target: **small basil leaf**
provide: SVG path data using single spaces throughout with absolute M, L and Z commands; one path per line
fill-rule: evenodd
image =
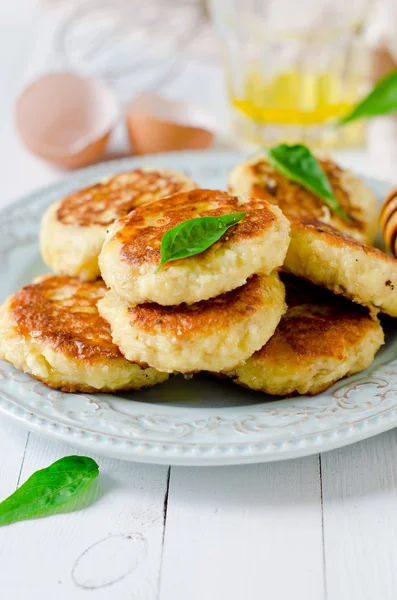
M 161 262 L 155 272 L 157 273 L 165 263 L 175 260 L 192 256 L 199 254 L 208 248 L 221 238 L 224 233 L 232 226 L 236 224 L 246 216 L 246 212 L 240 212 L 219 216 L 211 216 L 194 218 L 183 222 L 177 225 L 165 233 L 162 239 L 161 248 Z
M 269 161 L 273 168 L 289 179 L 299 184 L 323 200 L 327 206 L 345 220 L 350 220 L 349 216 L 345 213 L 335 197 L 331 186 L 325 173 L 318 162 L 306 146 L 299 144 L 293 145 L 282 144 L 265 150 Z
M 388 113 L 397 110 L 397 69 L 387 75 L 377 83 L 369 94 L 365 97 L 353 108 L 351 112 L 341 118 L 338 122 L 339 125 L 343 125 L 355 120 L 362 118 L 367 118 Z
M 76 499 L 91 481 L 99 475 L 99 467 L 93 459 L 80 456 L 68 456 L 57 461 L 48 467 L 36 472 L 20 487 L 9 497 L 0 503 L 0 526 L 27 519 L 51 515 L 55 512 L 58 507 L 70 503 Z

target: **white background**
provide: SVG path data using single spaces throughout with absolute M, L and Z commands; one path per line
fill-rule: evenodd
M 101 471 L 99 495 L 92 506 L 82 511 L 0 528 L 0 598 L 6 600 L 126 599 L 149 600 L 263 600 L 395 600 L 397 592 L 397 431 L 392 431 L 365 442 L 330 453 L 289 462 L 233 468 L 176 468 L 131 464 L 97 457 Z M 12 107 L 16 93 L 35 75 L 54 65 L 54 39 L 59 33 L 59 15 L 31 0 L 0 2 L 0 206 L 36 187 L 65 176 L 30 156 L 19 143 L 13 130 Z M 32 472 L 75 450 L 31 435 L 0 418 L 0 499 L 12 493 Z M 193 57 L 168 93 L 198 99 L 222 118 L 223 95 L 216 65 Z M 394 175 L 393 146 L 388 151 L 343 153 L 338 156 L 346 164 L 368 174 Z M 116 150 L 122 149 L 122 135 L 113 142 Z M 139 90 L 139 81 L 135 78 L 131 89 Z

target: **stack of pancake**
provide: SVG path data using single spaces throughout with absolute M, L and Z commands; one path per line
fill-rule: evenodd
M 282 395 L 319 393 L 341 378 L 369 367 L 384 339 L 377 312 L 397 316 L 397 261 L 371 246 L 377 229 L 377 202 L 365 184 L 327 159 L 319 159 L 339 203 L 350 218 L 346 222 L 330 211 L 320 199 L 275 171 L 263 155 L 237 166 L 229 177 L 229 192 L 201 189 L 185 175 L 165 170 L 140 169 L 114 177 L 74 193 L 48 209 L 41 227 L 41 246 L 44 260 L 58 275 L 46 275 L 12 295 L 0 309 L 0 357 L 51 386 L 66 391 L 110 391 L 139 388 L 164 381 L 173 373 L 212 372 L 232 379 L 235 383 L 271 394 Z M 220 216 L 243 211 L 246 215 L 203 253 L 159 265 L 161 242 L 165 233 L 186 220 L 207 216 Z
M 233 196 L 221 191 L 197 189 L 177 194 L 140 207 L 116 222 L 110 227 L 99 258 L 99 263 L 103 279 L 111 291 L 98 304 L 99 312 L 110 324 L 114 340 L 128 360 L 152 366 L 161 371 L 188 373 L 204 370 L 218 372 L 230 369 L 244 361 L 264 345 L 273 334 L 285 309 L 284 288 L 275 269 L 283 264 L 289 243 L 289 223 L 277 206 L 270 205 L 266 200 Z M 160 252 L 162 238 L 167 231 L 188 219 L 225 215 L 244 211 L 245 217 L 208 249 L 197 255 L 168 262 L 156 273 L 161 259 Z

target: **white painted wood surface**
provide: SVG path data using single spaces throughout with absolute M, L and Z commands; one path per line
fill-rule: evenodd
M 149 599 L 156 598 L 162 551 L 165 495 L 167 489 L 168 467 L 148 466 L 104 459 L 93 455 L 100 465 L 101 477 L 93 491 L 94 501 L 88 509 L 51 517 L 52 525 L 48 528 L 43 520 L 26 521 L 0 531 L 0 588 L 7 598 L 85 598 L 88 591 L 99 600 L 109 598 L 109 588 L 114 585 L 116 597 L 122 599 L 138 598 Z M 8 491 L 16 488 L 15 473 L 23 481 L 34 471 L 47 465 L 63 456 L 76 453 L 73 448 L 55 445 L 30 434 L 26 444 L 21 444 L 23 462 L 20 451 L 15 457 L 14 480 Z
M 0 598 L 6 600 L 126 599 L 147 600 L 259 600 L 266 598 L 273 600 L 394 600 L 397 596 L 397 432 L 393 431 L 366 442 L 330 453 L 290 462 L 231 468 L 195 469 L 134 465 L 97 457 L 102 473 L 94 504 L 82 511 L 0 528 Z M 64 175 L 31 157 L 21 146 L 14 133 L 11 111 L 16 92 L 33 76 L 52 67 L 53 42 L 60 24 L 48 1 L 45 5 L 36 0 L 18 0 L 0 3 L 0 139 L 1 175 L 0 206 L 21 194 Z M 8 495 L 34 471 L 75 450 L 35 437 L 0 418 L 0 499 Z M 368 174 L 382 174 L 382 163 L 374 163 L 367 152 L 338 154 L 344 163 Z M 189 83 L 179 78 L 177 94 L 192 95 L 192 64 L 187 69 Z M 199 69 L 214 77 L 214 66 Z M 219 80 L 210 89 L 220 91 Z
M 160 600 L 238 598 L 283 600 L 289 598 L 299 589 L 299 597 L 308 600 L 320 600 L 324 597 L 321 494 L 318 457 L 314 456 L 306 459 L 279 463 L 228 468 L 173 468 L 171 474 L 165 535 L 164 556 L 162 567 Z

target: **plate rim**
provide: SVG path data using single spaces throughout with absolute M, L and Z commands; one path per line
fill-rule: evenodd
M 66 443 L 85 451 L 93 451 L 99 455 L 128 461 L 176 466 L 226 466 L 272 462 L 303 457 L 330 451 L 356 443 L 397 427 L 397 406 L 370 417 L 366 417 L 356 423 L 332 430 L 333 438 L 326 440 L 326 435 L 320 433 L 306 434 L 300 442 L 304 441 L 300 448 L 291 447 L 291 442 L 275 443 L 242 443 L 241 447 L 257 446 L 255 452 L 245 452 L 237 445 L 233 445 L 233 453 L 225 446 L 226 453 L 214 456 L 217 444 L 212 444 L 211 448 L 200 449 L 200 443 L 190 445 L 193 452 L 176 454 L 184 446 L 175 442 L 144 443 L 132 440 L 119 445 L 112 443 L 110 435 L 89 433 L 84 429 L 75 425 L 65 426 L 38 416 L 4 397 L 4 393 L 0 389 L 0 412 L 28 430 L 61 443 Z M 171 451 L 167 452 L 168 447 Z

